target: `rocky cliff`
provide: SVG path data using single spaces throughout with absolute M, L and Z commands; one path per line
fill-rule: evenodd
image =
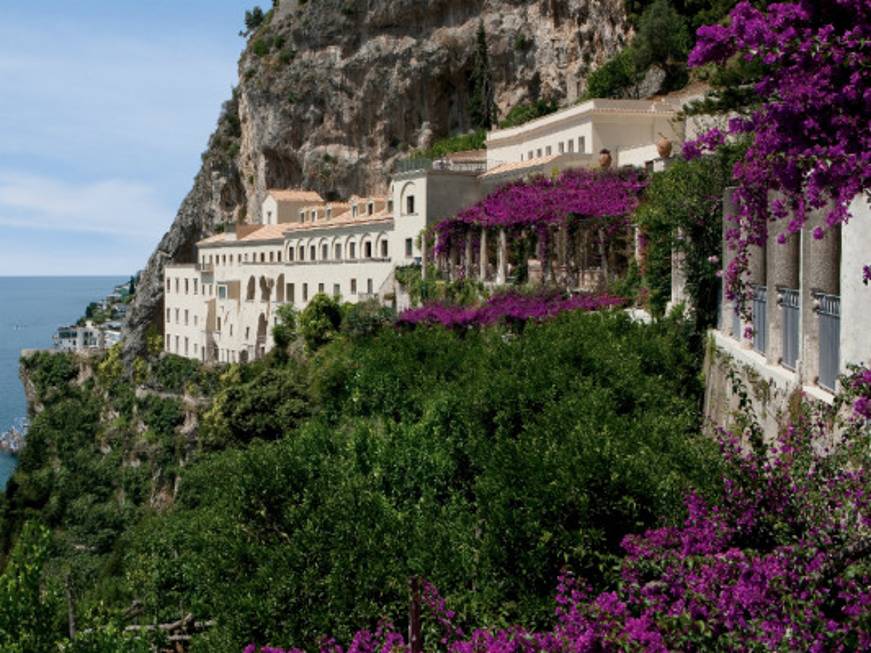
M 194 244 L 227 221 L 259 221 L 258 208 L 268 187 L 307 187 L 329 198 L 384 189 L 395 161 L 416 147 L 426 147 L 433 139 L 472 128 L 467 107 L 479 21 L 486 31 L 496 103 L 501 116 L 517 103 L 542 97 L 571 103 L 583 90 L 586 74 L 622 46 L 629 29 L 621 0 L 281 0 L 249 38 L 239 62 L 239 84 L 224 109 L 203 157 L 203 164 L 171 227 L 148 262 L 127 321 L 127 358 L 143 350 L 149 325 L 160 328 L 162 316 L 162 269 L 167 262 L 194 262 Z

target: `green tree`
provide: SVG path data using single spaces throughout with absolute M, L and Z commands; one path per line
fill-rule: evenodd
M 479 129 L 488 129 L 495 123 L 496 111 L 492 78 L 489 63 L 489 58 L 487 40 L 482 20 L 478 27 L 475 53 L 471 78 L 472 93 L 469 102 L 469 112 L 472 125 Z
M 634 60 L 635 70 L 644 71 L 654 64 L 660 65 L 672 80 L 682 73 L 685 82 L 686 70 L 686 60 L 691 42 L 686 20 L 675 10 L 667 0 L 655 0 L 646 9 L 640 19 L 637 33 L 632 43 L 631 49 Z
M 316 294 L 299 316 L 299 331 L 309 351 L 314 351 L 330 341 L 339 330 L 342 322 L 342 311 L 338 300 L 323 293 Z
M 244 18 L 245 30 L 239 34 L 246 37 L 255 32 L 263 23 L 265 19 L 265 15 L 263 11 L 259 6 L 255 6 L 252 10 L 246 10 Z
M 296 332 L 297 322 L 297 315 L 296 310 L 292 304 L 283 304 L 277 310 L 277 316 L 278 320 L 272 330 L 273 339 L 275 343 L 276 351 L 280 358 L 286 357 L 287 349 L 293 340 Z

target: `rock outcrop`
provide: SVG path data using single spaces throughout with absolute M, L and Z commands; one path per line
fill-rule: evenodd
M 326 198 L 384 190 L 396 160 L 440 137 L 471 129 L 468 107 L 478 25 L 482 23 L 486 32 L 496 104 L 501 116 L 517 103 L 541 97 L 571 104 L 583 90 L 586 75 L 623 45 L 628 31 L 623 0 L 281 0 L 249 40 L 239 62 L 239 83 L 232 99 L 227 102 L 203 159 L 203 165 L 169 232 L 163 238 L 145 268 L 127 321 L 126 358 L 144 351 L 149 326 L 160 329 L 162 317 L 162 269 L 167 262 L 193 262 L 195 241 L 211 234 L 224 222 L 259 220 L 259 208 L 268 187 L 303 187 L 315 189 Z

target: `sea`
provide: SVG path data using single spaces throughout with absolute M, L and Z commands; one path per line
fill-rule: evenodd
M 0 277 L 0 378 L 0 432 L 4 432 L 11 427 L 20 424 L 27 414 L 26 402 L 19 376 L 19 358 L 22 349 L 48 348 L 52 346 L 52 336 L 58 327 L 74 323 L 82 316 L 89 302 L 102 300 L 117 285 L 126 281 L 130 277 Z M 16 457 L 0 451 L 0 488 L 4 488 L 16 465 Z

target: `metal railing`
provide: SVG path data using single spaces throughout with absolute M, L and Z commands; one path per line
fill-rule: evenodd
M 799 304 L 799 290 L 783 288 L 778 290 L 778 302 L 783 309 L 782 322 L 782 366 L 795 371 L 799 350 L 800 315 Z
M 754 350 L 760 353 L 765 354 L 767 350 L 767 318 L 766 314 L 767 300 L 767 287 L 759 285 L 753 287 L 752 308 L 753 346 Z
M 839 371 L 840 319 L 840 296 L 821 293 L 814 294 L 815 304 L 814 310 L 819 314 L 819 384 L 830 391 L 834 391 Z

